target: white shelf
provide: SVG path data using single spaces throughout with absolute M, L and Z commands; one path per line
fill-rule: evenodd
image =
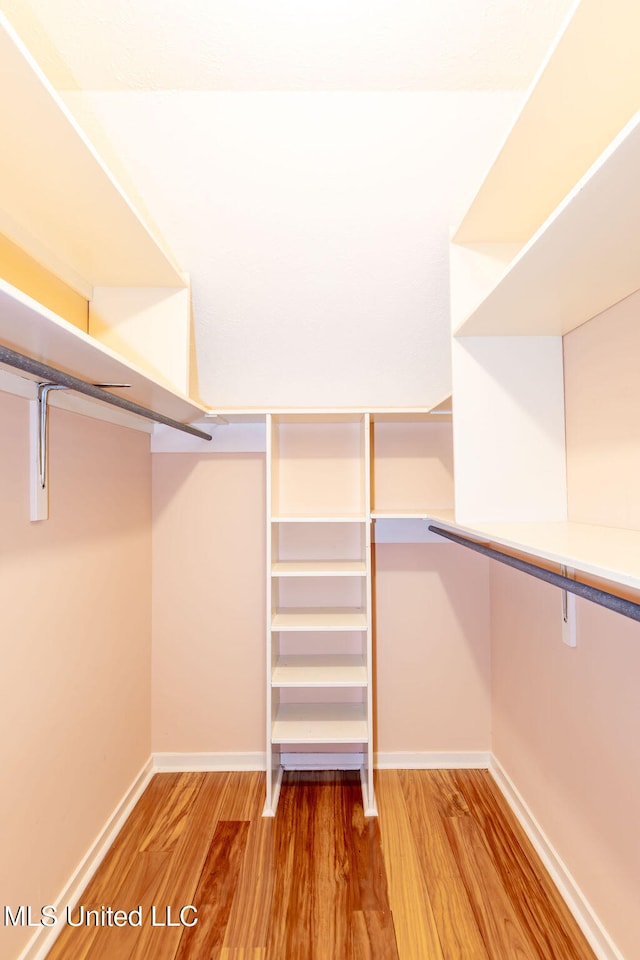
M 364 561 L 316 560 L 282 561 L 272 563 L 272 577 L 366 577 L 366 565 Z
M 367 629 L 367 618 L 364 610 L 354 610 L 350 608 L 298 608 L 277 611 L 273 616 L 271 626 L 273 631 L 361 631 Z
M 573 5 L 571 12 L 541 67 L 507 136 L 453 238 L 455 243 L 499 243 L 528 241 L 637 111 L 640 79 L 640 62 L 637 51 L 637 39 L 640 28 L 640 5 L 626 0 L 583 0 Z M 599 224 L 594 220 L 591 228 L 597 232 Z
M 367 741 L 368 735 L 365 710 L 362 704 L 280 704 L 275 721 L 273 722 L 271 739 L 274 744 L 289 743 L 309 744 L 314 743 L 362 743 Z
M 0 342 L 5 346 L 91 383 L 128 383 L 130 388 L 120 392 L 125 398 L 182 422 L 189 422 L 203 417 L 206 409 L 173 389 L 169 386 L 153 379 L 134 364 L 127 361 L 117 354 L 14 287 L 0 279 Z
M 516 257 L 495 285 L 455 331 L 458 336 L 517 335 L 562 336 L 640 288 L 640 192 L 636 189 L 637 172 L 640 167 L 640 112 L 632 120 Z
M 185 287 L 184 278 L 176 264 L 128 200 L 60 98 L 6 20 L 0 14 L 0 83 L 5 94 L 0 100 L 0 124 L 4 137 L 4 148 L 0 153 L 0 178 L 3 188 L 0 230 L 51 271 L 90 299 L 92 286 Z
M 374 510 L 371 514 L 371 518 L 375 520 L 399 520 L 404 519 L 413 520 L 417 519 L 422 520 L 426 519 L 433 514 L 426 509 L 422 510 L 412 510 L 384 511 Z
M 302 514 L 298 515 L 276 515 L 271 517 L 271 523 L 364 523 L 367 519 L 366 515 L 360 514 L 352 514 L 332 515 L 322 516 L 317 514 L 311 515 Z
M 462 524 L 434 518 L 435 524 L 494 546 L 523 553 L 550 563 L 564 565 L 580 573 L 636 590 L 640 589 L 640 531 L 570 522 L 507 522 Z
M 357 656 L 327 655 L 288 656 L 279 658 L 272 672 L 272 686 L 277 687 L 367 687 L 367 670 L 362 658 Z

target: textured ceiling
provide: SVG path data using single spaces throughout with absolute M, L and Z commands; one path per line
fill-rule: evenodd
M 185 0 L 181 4 L 173 0 L 0 0 L 0 5 L 56 87 L 62 90 L 299 90 L 416 91 L 522 89 L 528 85 L 574 0 Z

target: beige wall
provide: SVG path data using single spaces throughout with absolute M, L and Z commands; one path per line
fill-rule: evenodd
M 153 456 L 153 750 L 164 752 L 231 752 L 264 751 L 265 684 L 265 521 L 264 456 L 247 454 L 208 456 L 170 454 Z
M 640 408 L 640 378 L 637 373 L 640 354 L 640 290 L 596 318 L 580 327 L 564 338 L 564 357 L 566 400 L 566 427 L 569 519 L 576 521 L 640 529 L 640 498 L 637 493 L 640 470 L 639 416 Z
M 378 544 L 375 549 L 376 673 L 375 692 L 375 749 L 380 752 L 441 751 L 488 751 L 490 747 L 490 694 L 488 562 L 481 557 L 448 544 Z
M 638 678 L 640 674 L 640 624 L 584 601 L 577 600 L 577 648 L 566 647 L 561 641 L 561 602 L 558 590 L 497 563 L 491 566 L 493 753 L 508 773 L 595 912 L 625 957 L 640 957 L 640 932 L 636 910 L 640 899 L 640 834 L 637 828 L 637 812 L 640 808 L 640 739 L 638 735 Z
M 0 887 L 3 904 L 40 906 L 55 901 L 149 756 L 150 642 L 150 475 L 147 435 L 53 409 L 51 417 L 51 519 L 38 523 L 29 522 L 29 491 L 28 402 L 0 393 L 0 608 L 1 612 L 0 727 L 3 731 L 2 776 L 0 795 Z M 16 957 L 34 930 L 0 927 L 0 957 Z
M 247 454 L 211 456 L 160 454 L 153 456 L 154 521 L 153 600 L 154 663 L 153 668 L 153 750 L 168 752 L 264 752 L 265 656 L 264 456 Z M 379 545 L 376 552 L 377 682 L 376 750 L 391 752 L 489 750 L 488 567 L 485 561 L 472 555 L 458 558 L 455 547 L 427 544 Z

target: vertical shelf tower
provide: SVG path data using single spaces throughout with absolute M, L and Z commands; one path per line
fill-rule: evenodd
M 267 785 L 265 815 L 275 815 L 283 769 L 360 769 L 365 815 L 376 815 L 373 783 L 372 710 L 371 536 L 370 531 L 370 416 L 362 413 L 267 415 Z

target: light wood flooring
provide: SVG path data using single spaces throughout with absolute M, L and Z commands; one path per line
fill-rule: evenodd
M 47 960 L 355 960 L 595 960 L 592 953 L 486 770 L 456 771 L 379 771 L 376 778 L 379 818 L 364 819 L 358 778 L 349 774 L 286 774 L 276 819 L 261 818 L 265 777 L 258 773 L 158 774 L 151 782 L 81 899 L 84 908 L 140 909 L 141 925 L 64 927 Z M 152 926 L 151 906 L 156 908 L 155 922 L 179 923 L 180 908 L 193 904 L 198 909 L 196 926 Z M 188 911 L 182 916 L 189 923 L 196 915 Z

